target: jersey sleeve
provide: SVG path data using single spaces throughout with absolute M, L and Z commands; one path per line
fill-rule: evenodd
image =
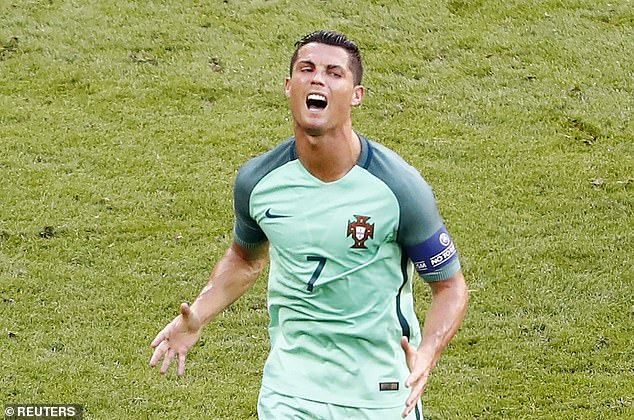
M 295 147 L 295 142 L 294 138 L 289 138 L 288 140 L 280 144 L 273 149 L 246 162 L 239 170 L 236 179 L 234 187 L 234 210 L 235 214 L 234 235 L 234 241 L 238 244 L 246 248 L 253 248 L 267 241 L 267 237 L 256 221 L 251 215 L 251 204 L 250 202 L 253 191 L 258 183 L 269 173 L 275 169 L 296 158 L 294 153 Z
M 431 188 L 418 173 L 410 182 L 410 193 L 401 204 L 401 218 L 399 228 L 399 241 L 414 264 L 415 269 L 424 280 L 429 282 L 448 279 L 460 270 L 460 264 L 456 247 L 448 232 L 438 211 L 435 198 Z
M 460 264 L 457 251 L 438 211 L 435 198 L 431 188 L 416 169 L 407 163 L 398 155 L 386 147 L 374 142 L 367 142 L 370 146 L 365 168 L 380 179 L 392 190 L 398 202 L 399 210 L 399 219 L 397 237 L 397 242 L 411 260 L 420 276 L 426 281 L 436 281 L 448 279 L 460 270 Z
M 250 216 L 250 197 L 254 186 L 252 180 L 249 175 L 248 167 L 242 167 L 238 173 L 234 187 L 234 210 L 235 214 L 234 233 L 234 242 L 245 248 L 253 248 L 266 241 L 266 236 L 255 220 Z

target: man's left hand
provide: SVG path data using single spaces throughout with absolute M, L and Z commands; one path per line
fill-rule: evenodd
M 430 357 L 418 351 L 415 347 L 411 345 L 406 337 L 402 337 L 401 341 L 401 345 L 405 353 L 407 365 L 411 373 L 405 381 L 405 386 L 411 389 L 410 394 L 405 403 L 405 408 L 402 414 L 403 418 L 407 417 L 415 407 L 420 400 L 422 394 L 426 386 L 431 369 L 432 361 Z

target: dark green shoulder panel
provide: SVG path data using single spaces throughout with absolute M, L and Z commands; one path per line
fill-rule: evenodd
M 428 238 L 442 226 L 443 222 L 438 212 L 433 192 L 431 188 L 416 169 L 403 160 L 400 156 L 391 150 L 375 142 L 368 140 L 368 155 L 363 167 L 386 184 L 398 199 L 400 214 L 397 241 L 404 246 L 409 246 L 420 243 Z
M 266 237 L 255 221 L 251 218 L 249 209 L 251 193 L 257 184 L 270 172 L 296 158 L 295 151 L 295 142 L 294 138 L 290 138 L 273 149 L 265 153 L 246 162 L 239 170 L 236 179 L 234 189 L 234 210 L 236 218 L 234 228 L 234 238 L 237 243 L 245 247 L 252 247 L 266 240 Z

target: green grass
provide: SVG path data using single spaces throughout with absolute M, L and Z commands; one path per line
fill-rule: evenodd
M 472 297 L 468 317 L 434 373 L 424 399 L 427 418 L 634 418 L 634 120 L 634 5 L 631 0 L 469 1 L 340 1 L 108 2 L 3 0 L 0 9 L 0 403 L 69 402 L 85 404 L 89 418 L 248 418 L 254 416 L 261 370 L 267 353 L 265 279 L 209 326 L 190 356 L 186 378 L 162 377 L 147 367 L 150 340 L 176 313 L 180 301 L 192 301 L 231 240 L 232 220 L 231 188 L 237 168 L 250 157 L 268 149 L 292 133 L 282 86 L 295 39 L 316 28 L 334 28 L 348 33 L 365 51 L 367 99 L 354 115 L 356 129 L 396 150 L 419 169 L 434 187 L 441 211 L 459 246 Z M 415 290 L 421 315 L 430 301 L 426 286 Z

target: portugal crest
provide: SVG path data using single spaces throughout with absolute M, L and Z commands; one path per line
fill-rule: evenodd
M 353 215 L 356 219 L 356 220 L 348 222 L 347 231 L 347 236 L 352 236 L 354 243 L 350 248 L 357 249 L 367 249 L 365 243 L 369 238 L 373 238 L 374 230 L 374 224 L 367 223 L 370 216 Z

